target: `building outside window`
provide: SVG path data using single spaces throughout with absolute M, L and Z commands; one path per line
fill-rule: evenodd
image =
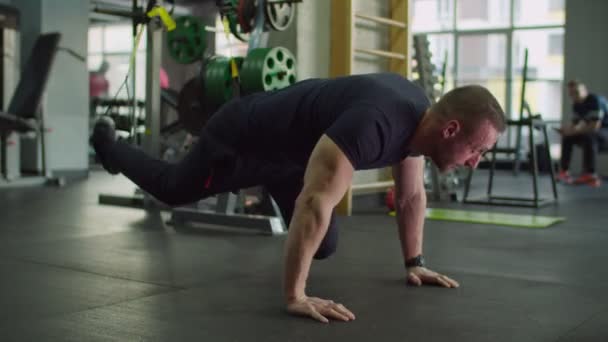
M 529 56 L 528 65 L 529 82 L 526 88 L 526 99 L 533 112 L 542 114 L 545 120 L 557 121 L 561 119 L 564 55 L 564 40 L 565 6 L 562 0 L 412 0 L 412 34 L 426 34 L 429 39 L 433 62 L 439 69 L 447 58 L 446 90 L 468 84 L 480 84 L 486 86 L 497 98 L 509 117 L 517 117 L 519 113 L 524 50 L 528 49 Z M 508 134 L 501 142 L 510 143 L 513 134 Z

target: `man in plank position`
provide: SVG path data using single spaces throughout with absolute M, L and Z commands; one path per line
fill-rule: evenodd
M 469 86 L 453 89 L 432 107 L 421 89 L 409 81 L 395 74 L 384 73 L 302 81 L 283 90 L 250 95 L 227 103 L 214 115 L 201 132 L 199 141 L 179 163 L 173 164 L 156 159 L 122 141 L 116 141 L 112 122 L 108 119 L 97 121 L 91 141 L 104 167 L 112 174 L 122 173 L 149 194 L 171 206 L 191 203 L 212 195 L 258 185 L 266 187 L 280 208 L 289 228 L 285 251 L 284 290 L 287 309 L 290 313 L 308 316 L 326 323 L 329 318 L 347 321 L 355 319 L 354 314 L 344 306 L 329 300 L 307 296 L 306 282 L 313 259 L 325 259 L 336 251 L 338 232 L 332 212 L 349 187 L 355 170 L 392 166 L 396 187 L 397 223 L 408 283 L 416 285 L 435 284 L 447 287 L 458 287 L 458 282 L 424 267 L 422 255 L 423 226 L 425 217 L 426 197 L 423 181 L 424 156 L 431 158 L 442 172 L 458 166 L 476 167 L 483 153 L 492 147 L 505 127 L 504 113 L 495 98 L 482 86 Z

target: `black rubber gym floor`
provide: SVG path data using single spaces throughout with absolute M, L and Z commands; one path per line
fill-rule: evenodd
M 272 237 L 225 229 L 176 229 L 165 225 L 162 215 L 133 209 L 97 205 L 98 192 L 129 193 L 131 186 L 122 178 L 93 172 L 90 179 L 58 188 L 0 189 L 0 341 L 95 341 L 99 340 L 208 341 L 608 341 L 608 185 L 598 189 L 560 186 L 561 203 L 539 210 L 455 205 L 451 207 L 518 213 L 567 216 L 566 222 L 543 230 L 432 221 L 426 221 L 425 254 L 430 267 L 453 277 L 462 284 L 459 289 L 406 286 L 394 220 L 380 210 L 371 210 L 340 220 L 341 240 L 337 255 L 326 261 L 314 263 L 309 283 L 309 294 L 341 301 L 357 314 L 357 320 L 349 323 L 333 322 L 328 325 L 284 314 L 281 288 L 283 237 Z M 510 191 L 527 191 L 529 184 L 508 176 L 500 176 L 501 187 Z M 477 177 L 479 192 L 485 178 Z

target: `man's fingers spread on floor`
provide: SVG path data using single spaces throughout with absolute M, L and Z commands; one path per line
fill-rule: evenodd
M 421 279 L 416 276 L 412 274 L 408 275 L 408 282 L 413 285 L 418 286 L 422 285 L 421 284 Z
M 335 309 L 339 312 L 345 315 L 351 319 L 352 320 L 356 319 L 355 318 L 355 315 L 343 305 L 341 304 L 336 304 Z
M 337 310 L 333 308 L 329 308 L 325 310 L 324 309 L 323 314 L 326 316 L 328 316 L 332 318 L 344 321 L 349 321 L 350 319 L 345 315 L 337 311 Z
M 436 280 L 441 286 L 448 287 L 448 288 L 451 287 L 449 283 L 445 280 L 439 276 L 435 278 Z
M 321 322 L 325 323 L 329 323 L 329 320 L 324 316 L 316 310 L 312 309 L 310 313 L 311 317 Z
M 446 276 L 444 276 L 444 279 L 450 283 L 452 287 L 456 288 L 459 287 L 459 283 L 453 279 L 450 278 Z

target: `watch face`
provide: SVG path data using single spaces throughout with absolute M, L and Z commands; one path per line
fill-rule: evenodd
M 421 256 L 423 255 L 419 255 L 406 261 L 406 266 L 409 267 L 420 267 L 424 266 L 424 258 Z

